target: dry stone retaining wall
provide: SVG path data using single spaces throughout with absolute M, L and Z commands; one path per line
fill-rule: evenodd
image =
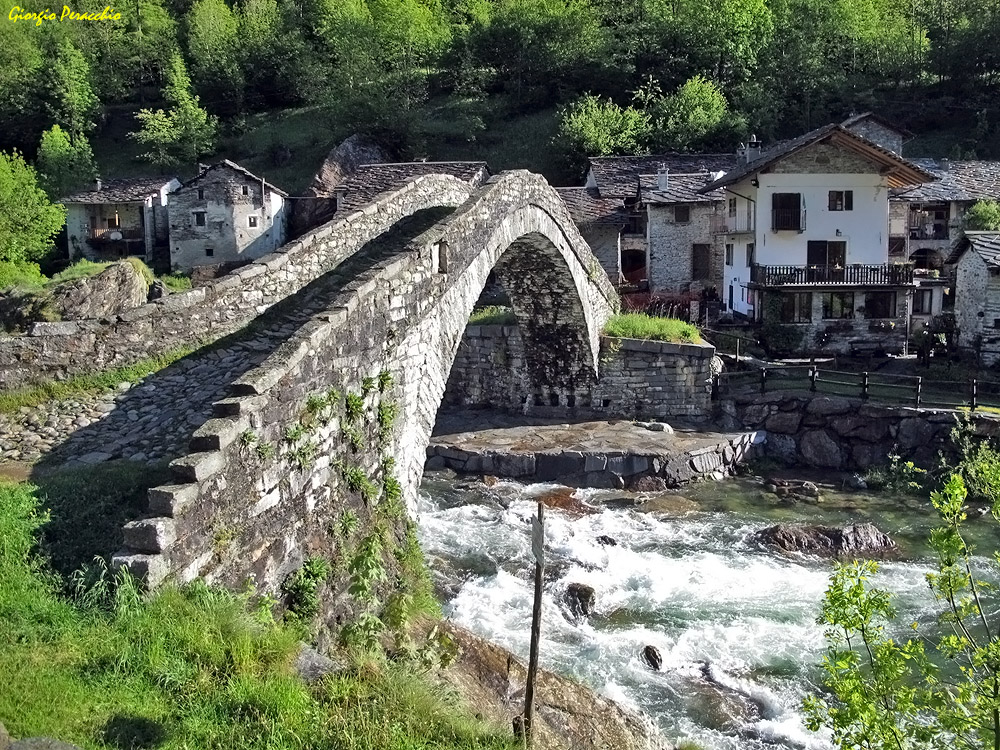
M 367 206 L 321 226 L 297 240 L 204 286 L 166 297 L 110 319 L 36 323 L 27 335 L 0 337 L 0 388 L 13 388 L 38 379 L 50 379 L 120 367 L 193 344 L 216 340 L 245 326 L 264 311 L 298 291 L 333 268 L 403 218 L 426 208 L 459 205 L 467 200 L 475 187 L 448 175 L 419 176 L 398 189 L 383 194 Z
M 520 273 L 533 269 L 523 255 L 533 258 L 540 283 L 568 293 L 547 297 L 554 305 L 545 317 L 531 322 L 528 343 L 540 363 L 558 336 L 574 335 L 576 360 L 563 360 L 556 369 L 537 368 L 534 373 L 566 389 L 593 377 L 598 348 L 593 345 L 616 300 L 606 276 L 587 272 L 594 260 L 557 195 L 541 177 L 515 171 L 493 179 L 463 208 L 354 280 L 261 365 L 232 384 L 232 396 L 216 403 L 216 415 L 192 436 L 191 453 L 171 463 L 177 482 L 149 491 L 149 516 L 125 526 L 126 548 L 115 559 L 155 585 L 169 576 L 183 581 L 197 576 L 232 587 L 252 579 L 258 590 L 274 592 L 306 556 L 317 554 L 332 559 L 345 554 L 334 526 L 347 509 L 359 516 L 362 528 L 372 529 L 385 504 L 358 491 L 360 477 L 377 484 L 385 481 L 384 457 L 391 457 L 406 501 L 415 499 L 430 433 L 452 361 L 469 315 L 489 273 L 505 256 Z M 507 288 L 520 315 L 539 314 L 536 290 L 514 285 Z M 353 606 L 335 585 L 329 614 L 342 616 Z M 362 414 L 351 416 L 345 397 L 348 392 L 364 397 Z M 391 429 L 379 437 L 379 411 L 394 414 Z M 334 407 L 316 410 L 317 398 L 332 391 Z M 401 539 L 403 516 L 389 524 L 395 539 Z M 384 392 L 376 386 L 384 372 L 393 379 Z
M 597 380 L 586 387 L 576 389 L 571 402 L 565 398 L 556 403 L 545 400 L 545 394 L 534 393 L 526 364 L 524 343 L 518 326 L 468 326 L 465 331 L 445 392 L 445 404 L 456 407 L 489 407 L 538 415 L 594 418 L 609 417 L 644 419 L 682 418 L 695 420 L 706 419 L 711 413 L 711 362 L 716 350 L 711 346 L 602 337 Z

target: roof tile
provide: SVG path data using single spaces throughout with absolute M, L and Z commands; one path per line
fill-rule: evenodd
M 490 176 L 486 161 L 468 161 L 466 162 L 419 162 L 370 164 L 360 165 L 351 177 L 336 189 L 343 192 L 343 199 L 340 204 L 340 211 L 350 211 L 371 203 L 380 194 L 400 186 L 414 177 L 430 174 L 447 174 L 475 185 L 482 184 Z
M 581 187 L 564 187 L 555 189 L 566 205 L 574 221 L 578 226 L 593 225 L 623 225 L 627 217 L 623 198 L 602 197 L 597 189 Z
M 734 153 L 681 154 L 676 152 L 656 155 L 638 156 L 596 157 L 589 159 L 591 173 L 602 197 L 634 197 L 637 192 L 639 175 L 656 174 L 661 168 L 673 173 L 688 174 L 702 172 L 729 171 L 736 167 L 736 157 Z
M 156 193 L 176 178 L 172 177 L 158 176 L 152 177 L 119 178 L 103 180 L 99 190 L 94 186 L 74 193 L 61 199 L 63 203 L 110 204 L 142 201 L 147 197 Z

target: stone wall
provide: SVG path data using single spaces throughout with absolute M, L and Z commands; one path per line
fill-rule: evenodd
M 996 328 L 996 321 L 1000 320 L 1000 274 L 996 274 L 974 250 L 969 249 L 962 255 L 957 266 L 955 286 L 956 290 L 955 313 L 961 345 L 970 348 L 981 347 L 982 357 L 986 364 L 991 365 L 1000 360 L 1000 329 Z
M 216 416 L 193 434 L 189 454 L 171 463 L 176 483 L 150 490 L 148 517 L 125 526 L 125 548 L 115 559 L 154 585 L 168 577 L 183 581 L 196 577 L 236 588 L 251 579 L 258 591 L 275 593 L 286 576 L 309 554 L 342 560 L 347 541 L 337 534 L 338 520 L 346 510 L 358 516 L 361 536 L 379 527 L 386 532 L 387 587 L 394 584 L 391 549 L 401 545 L 406 531 L 406 506 L 396 506 L 384 496 L 388 475 L 399 479 L 402 503 L 414 501 L 432 428 L 454 354 L 473 306 L 494 266 L 529 278 L 525 286 L 505 283 L 515 308 L 524 318 L 534 352 L 544 356 L 558 338 L 573 337 L 577 343 L 567 349 L 577 358 L 555 368 L 533 367 L 535 389 L 573 389 L 574 378 L 593 377 L 597 337 L 616 299 L 606 276 L 590 276 L 588 269 L 596 262 L 555 192 L 542 178 L 522 172 L 507 173 L 479 189 L 466 206 L 350 280 L 328 303 L 258 367 L 231 383 L 231 397 L 216 403 Z M 347 583 L 342 573 L 327 608 L 334 617 L 347 617 L 355 605 L 343 594 Z M 553 304 L 544 317 L 535 306 L 541 299 Z M 538 285 L 554 291 L 543 296 Z
M 613 283 L 617 284 L 621 282 L 622 276 L 620 248 L 621 227 L 605 224 L 592 224 L 581 226 L 580 231 L 604 270 Z
M 869 174 L 875 171 L 874 163 L 852 151 L 832 144 L 818 143 L 790 155 L 770 167 L 769 171 L 776 173 L 791 174 Z
M 696 420 L 706 418 L 711 412 L 711 380 L 710 363 L 715 351 L 713 346 L 683 344 L 602 337 L 597 381 L 576 390 L 571 401 L 545 401 L 544 394 L 533 393 L 525 362 L 525 348 L 518 326 L 468 326 L 465 331 L 445 391 L 444 402 L 453 407 L 490 407 L 513 412 L 549 416 L 645 419 L 683 418 Z
M 788 391 L 776 393 L 739 395 L 717 403 L 720 424 L 727 429 L 753 429 L 766 431 L 763 454 L 787 462 L 825 469 L 863 470 L 870 466 L 885 463 L 889 454 L 894 452 L 923 466 L 932 466 L 940 450 L 946 447 L 950 431 L 956 424 L 956 413 L 952 411 L 874 405 L 860 399 L 817 395 L 809 392 Z M 979 433 L 995 435 L 1000 433 L 1000 421 L 978 413 L 975 420 Z
M 712 235 L 711 221 L 719 204 L 684 204 L 690 211 L 690 222 L 675 223 L 673 217 L 674 206 L 650 204 L 648 216 L 648 275 L 651 292 L 674 293 L 685 291 L 699 292 L 703 288 L 715 287 L 721 289 L 723 278 L 724 259 L 723 244 Z M 696 243 L 709 245 L 708 278 L 697 280 L 693 279 L 693 247 Z
M 0 336 L 0 388 L 8 389 L 41 379 L 50 379 L 119 367 L 197 343 L 214 341 L 243 327 L 273 305 L 300 290 L 347 259 L 368 242 L 389 229 L 401 219 L 423 209 L 439 206 L 457 206 L 467 200 L 474 187 L 446 174 L 418 177 L 398 189 L 380 195 L 373 203 L 311 231 L 298 240 L 202 287 L 171 295 L 111 319 L 38 323 L 24 336 Z

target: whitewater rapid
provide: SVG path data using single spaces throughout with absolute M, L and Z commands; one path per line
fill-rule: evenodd
M 684 514 L 654 514 L 604 503 L 625 493 L 579 489 L 576 494 L 596 510 L 584 515 L 554 508 L 546 513 L 546 578 L 543 601 L 541 666 L 581 679 L 605 695 L 652 717 L 670 738 L 687 738 L 717 750 L 752 750 L 774 746 L 812 750 L 828 750 L 828 740 L 805 729 L 800 707 L 803 696 L 817 688 L 818 664 L 825 648 L 822 628 L 815 622 L 832 567 L 828 561 L 772 555 L 747 541 L 752 531 L 788 517 L 788 510 L 742 504 L 714 507 L 709 487 L 695 510 Z M 555 485 L 521 485 L 505 481 L 490 487 L 429 476 L 422 487 L 418 518 L 421 540 L 444 598 L 446 616 L 523 657 L 528 653 L 533 568 L 528 531 L 538 495 L 556 489 Z M 907 563 L 884 564 L 878 583 L 896 592 L 903 609 L 919 617 L 926 590 L 924 566 Z M 570 583 L 589 585 L 596 591 L 595 609 L 590 618 L 574 618 L 563 597 Z M 662 670 L 654 673 L 640 659 L 646 645 L 656 646 L 663 658 Z M 599 535 L 612 536 L 618 546 L 598 544 Z

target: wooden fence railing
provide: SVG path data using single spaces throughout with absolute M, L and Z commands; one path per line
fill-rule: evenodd
M 763 367 L 758 370 L 726 372 L 716 377 L 713 383 L 713 398 L 738 392 L 755 392 L 764 393 L 785 390 L 807 390 L 811 392 L 854 397 L 890 404 L 948 408 L 1000 408 L 1000 382 L 973 378 L 963 381 L 936 380 L 918 376 L 896 375 L 868 372 L 849 372 L 825 369 L 814 366 L 789 366 L 785 367 Z

